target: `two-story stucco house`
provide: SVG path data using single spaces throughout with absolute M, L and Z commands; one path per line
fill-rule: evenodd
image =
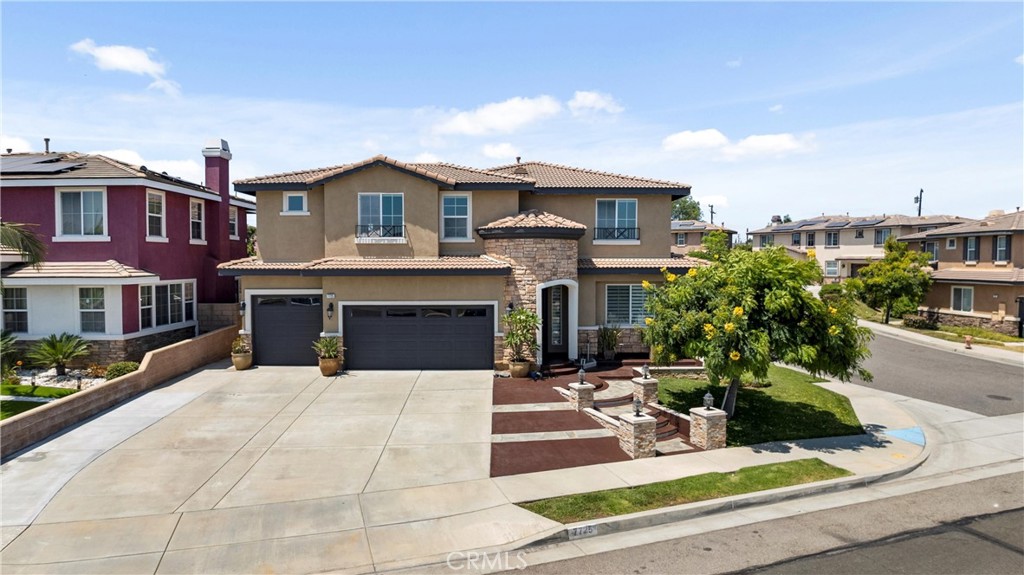
M 932 276 L 933 284 L 925 300 L 922 310 L 937 317 L 942 324 L 978 326 L 1024 337 L 1021 333 L 1021 318 L 1024 314 L 1024 212 L 1018 211 L 1006 214 L 996 211 L 982 220 L 904 236 L 899 239 L 909 243 L 912 248 L 937 254 L 937 264 Z
M 815 250 L 815 255 L 827 283 L 837 282 L 850 277 L 856 277 L 858 271 L 872 260 L 884 257 L 884 246 L 886 239 L 971 221 L 965 218 L 944 215 L 918 216 L 890 215 L 860 217 L 824 216 L 783 223 L 776 216 L 770 226 L 748 232 L 754 239 L 753 249 L 757 250 L 770 246 L 783 246 L 792 257 L 800 259 L 806 258 L 808 250 Z
M 26 343 L 54 333 L 70 332 L 90 341 L 91 352 L 86 361 L 100 363 L 141 358 L 146 351 L 196 335 L 201 305 L 236 302 L 236 282 L 218 275 L 216 265 L 246 255 L 246 218 L 256 204 L 230 195 L 229 162 L 231 155 L 226 142 L 217 139 L 204 149 L 207 186 L 196 184 L 99 155 L 52 153 L 6 154 L 0 160 L 0 216 L 5 221 L 29 224 L 47 246 L 46 261 L 36 269 L 7 254 L 3 262 L 2 327 Z
M 413 164 L 379 156 L 357 163 L 235 181 L 236 190 L 257 195 L 261 256 L 220 265 L 222 275 L 239 277 L 246 310 L 243 333 L 251 339 L 257 364 L 311 364 L 317 361 L 309 346 L 321 334 L 342 338 L 349 369 L 488 368 L 504 361 L 502 315 L 522 305 L 541 315 L 539 362 L 577 358 L 590 347 L 595 356 L 598 325 L 623 326 L 619 352 L 645 353 L 637 328 L 645 318 L 643 280 L 660 281 L 662 267 L 680 274 L 699 262 L 669 256 L 670 231 L 666 225 L 672 200 L 689 194 L 688 185 L 535 162 L 518 163 L 485 170 L 440 163 Z
M 684 255 L 692 251 L 703 249 L 702 240 L 709 233 L 713 231 L 721 231 L 727 234 L 729 247 L 733 245 L 734 237 L 737 232 L 722 226 L 696 220 L 672 220 L 670 226 L 672 237 L 671 253 L 677 255 Z

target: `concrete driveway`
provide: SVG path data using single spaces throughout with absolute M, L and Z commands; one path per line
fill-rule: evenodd
M 338 570 L 364 572 L 442 559 L 448 551 L 509 543 L 550 530 L 559 525 L 514 506 L 489 477 L 492 372 L 358 372 L 328 379 L 308 367 L 263 367 L 236 373 L 226 364 L 215 364 L 138 398 L 30 450 L 2 465 L 2 572 L 7 573 L 293 573 Z

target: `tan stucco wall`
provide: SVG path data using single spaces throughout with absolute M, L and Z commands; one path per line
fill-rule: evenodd
M 325 184 L 325 197 L 326 223 L 324 229 L 325 257 L 436 257 L 438 253 L 437 231 L 438 223 L 438 188 L 436 184 L 388 167 L 376 166 L 346 176 Z M 358 193 L 400 193 L 404 195 L 403 210 L 407 242 L 399 244 L 357 244 L 354 239 L 358 222 Z
M 500 219 L 519 214 L 519 193 L 515 191 L 486 191 L 464 192 L 450 192 L 454 194 L 468 194 L 470 198 L 470 211 L 471 215 L 470 232 L 473 242 L 453 242 L 441 241 L 439 245 L 439 251 L 441 255 L 480 255 L 484 253 L 484 246 L 482 238 L 475 232 L 477 228 Z M 441 227 L 440 215 L 441 205 L 441 196 L 447 192 L 441 192 L 438 199 L 438 219 L 436 223 L 439 238 Z
M 956 237 L 956 247 L 952 249 L 946 249 L 947 239 L 943 238 L 938 239 L 940 256 L 938 269 L 960 268 L 965 267 L 963 258 L 964 250 L 963 246 L 967 237 Z M 996 266 L 992 259 L 992 246 L 995 236 L 979 236 L 979 243 L 978 258 L 976 267 L 982 269 L 1007 269 L 1006 265 Z M 1024 234 L 1017 234 L 1011 237 L 1010 255 L 1012 267 L 1024 267 Z M 916 249 L 920 249 L 921 244 L 916 242 L 911 245 Z
M 669 225 L 671 214 L 671 200 L 669 195 L 651 195 L 603 194 L 599 196 L 591 195 L 541 195 L 522 193 L 520 197 L 520 210 L 538 209 L 552 213 L 586 225 L 588 231 L 579 241 L 579 257 L 669 257 L 671 252 L 670 247 L 673 239 Z M 596 227 L 597 199 L 627 199 L 637 199 L 638 225 L 640 232 L 640 245 L 619 244 L 613 245 L 594 245 L 594 228 Z
M 1024 286 L 1005 286 L 962 283 L 949 283 L 944 282 L 933 284 L 923 304 L 925 307 L 949 310 L 952 304 L 952 288 L 955 286 L 974 287 L 973 303 L 974 313 L 989 313 L 1002 311 L 1006 315 L 1015 316 L 1017 311 L 1015 299 L 1024 295 Z
M 606 286 L 610 284 L 640 284 L 645 280 L 655 284 L 664 281 L 663 275 L 657 273 L 636 275 L 630 274 L 587 274 L 579 276 L 579 302 L 580 306 L 579 315 L 579 326 L 584 327 L 605 324 L 605 316 Z
M 264 289 L 319 289 L 321 286 L 321 278 L 317 277 L 283 276 L 241 276 L 241 290 Z
M 265 262 L 287 262 L 308 261 L 324 257 L 324 194 L 321 186 L 307 192 L 307 205 L 310 215 L 282 216 L 283 192 L 271 191 L 262 191 L 257 193 L 257 234 L 260 256 Z

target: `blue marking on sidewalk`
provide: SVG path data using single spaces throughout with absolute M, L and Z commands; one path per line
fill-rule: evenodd
M 884 434 L 892 437 L 913 443 L 924 447 L 926 440 L 922 430 L 920 427 L 913 427 L 911 428 L 885 431 Z

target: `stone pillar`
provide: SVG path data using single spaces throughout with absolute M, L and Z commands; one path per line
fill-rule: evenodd
M 655 430 L 657 421 L 654 417 L 644 414 L 637 416 L 632 413 L 619 415 L 620 424 L 618 434 L 620 448 L 633 459 L 655 457 L 655 449 L 656 435 Z
M 570 403 L 575 411 L 581 411 L 589 408 L 593 408 L 594 402 L 594 394 L 595 386 L 588 383 L 569 383 L 570 393 Z
M 690 429 L 690 440 L 693 445 L 704 450 L 718 449 L 726 447 L 726 431 L 727 415 L 725 411 L 719 409 L 699 407 L 690 409 L 691 422 Z
M 632 379 L 633 387 L 633 394 L 634 400 L 639 398 L 645 406 L 649 403 L 658 403 L 658 380 L 654 378 L 649 378 L 637 377 Z

